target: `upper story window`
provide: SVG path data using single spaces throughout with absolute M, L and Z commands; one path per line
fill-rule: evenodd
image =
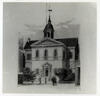
M 71 47 L 69 48 L 70 52 L 70 60 L 75 60 L 75 54 L 76 56 L 75 52 L 75 48 L 73 47 Z
M 73 55 L 71 51 L 69 53 L 69 58 L 72 59 L 73 57 Z
M 65 58 L 65 51 L 63 51 L 63 61 Z
M 45 49 L 44 54 L 44 59 L 48 59 L 48 51 L 49 50 Z
M 58 53 L 56 48 L 54 51 L 54 59 L 57 59 L 58 57 Z
M 36 58 L 40 57 L 39 56 L 39 50 L 36 50 Z
M 27 60 L 31 60 L 32 57 L 31 53 L 28 53 L 27 56 Z

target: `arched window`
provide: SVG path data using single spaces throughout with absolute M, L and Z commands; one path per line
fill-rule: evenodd
M 54 52 L 54 59 L 57 59 L 58 57 L 57 49 L 55 49 Z
M 50 37 L 50 33 L 48 31 L 47 35 L 49 36 L 46 37 Z
M 36 58 L 40 57 L 39 56 L 39 50 L 36 50 Z
M 63 60 L 65 60 L 65 51 L 63 51 Z
M 45 49 L 44 54 L 44 59 L 48 59 L 48 53 L 47 49 Z

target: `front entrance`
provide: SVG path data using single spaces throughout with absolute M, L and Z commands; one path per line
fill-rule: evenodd
M 49 82 L 51 79 L 52 69 L 52 65 L 48 63 L 45 63 L 43 66 L 43 76 L 45 79 L 45 84 Z
M 48 76 L 50 73 L 49 74 L 49 69 L 47 68 L 45 68 L 45 76 L 48 77 Z

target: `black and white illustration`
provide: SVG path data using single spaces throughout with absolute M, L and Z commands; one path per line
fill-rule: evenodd
M 96 51 L 96 42 L 97 36 L 96 31 L 97 33 L 96 26 L 97 22 L 96 11 L 96 3 L 92 2 L 64 2 L 59 2 L 8 2 L 4 2 L 3 5 L 3 62 L 3 92 L 6 93 L 55 93 L 59 94 L 62 93 L 71 94 L 96 93 L 96 89 L 97 75 L 96 77 L 97 69 L 96 60 L 97 56 Z
M 60 12 L 60 8 L 59 6 L 63 7 L 63 4 L 58 4 L 60 5 L 56 7 L 52 7 L 57 4 L 48 3 L 44 3 L 43 5 L 45 10 L 45 12 L 44 18 L 42 15 L 42 11 L 44 11 L 44 10 L 40 9 L 41 10 L 39 17 L 44 20 L 43 25 L 41 24 L 35 25 L 35 23 L 33 18 L 32 22 L 34 23 L 30 24 L 31 23 L 24 24 L 28 34 L 26 36 L 25 32 L 19 32 L 18 51 L 18 85 L 22 85 L 20 86 L 27 85 L 35 85 L 40 86 L 45 85 L 58 86 L 61 84 L 65 85 L 68 84 L 73 84 L 77 86 L 81 85 L 80 84 L 80 69 L 81 71 L 80 64 L 80 53 L 79 48 L 80 48 L 79 44 L 79 40 L 78 36 L 79 34 L 80 24 L 76 23 L 74 23 L 75 19 L 76 18 L 68 18 L 65 16 L 63 16 L 67 18 L 62 21 L 60 19 L 60 22 L 56 20 L 60 15 L 61 14 L 65 12 L 67 7 L 63 8 L 64 12 Z M 33 16 L 36 12 L 33 11 Z M 32 6 L 36 6 L 34 3 Z M 68 6 L 72 6 L 70 3 Z M 58 17 L 57 18 L 55 14 L 57 14 Z M 39 22 L 38 20 L 39 19 L 35 20 Z M 28 16 L 30 15 L 32 14 L 28 14 Z M 58 7 L 59 10 L 57 10 Z M 59 15 L 58 13 L 56 12 L 59 12 Z M 59 17 L 62 18 L 64 17 Z M 42 20 L 40 22 L 41 23 Z M 39 39 L 38 37 L 39 35 Z

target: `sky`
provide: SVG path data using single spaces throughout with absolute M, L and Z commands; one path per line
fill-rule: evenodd
M 15 31 L 19 33 L 20 37 L 24 37 L 25 40 L 29 37 L 34 40 L 37 40 L 43 38 L 43 30 L 46 24 L 46 16 L 48 20 L 48 11 L 46 11 L 50 8 L 52 9 L 51 18 L 51 20 L 55 30 L 55 34 L 54 37 L 57 38 L 69 38 L 76 37 L 78 36 L 79 28 L 79 24 L 76 19 L 77 5 L 79 4 L 71 3 L 52 3 L 48 4 L 44 3 L 4 3 L 4 18 L 7 19 L 3 22 L 9 23 L 8 24 L 7 28 L 8 26 L 9 31 Z
M 80 24 L 81 24 L 79 20 L 81 16 L 81 10 L 82 6 L 90 7 L 90 5 L 89 4 L 81 3 L 47 3 L 49 4 L 43 3 L 4 3 L 3 9 L 4 21 L 4 31 L 8 31 L 10 32 L 17 33 L 19 34 L 19 38 L 24 38 L 22 39 L 26 42 L 28 38 L 31 38 L 31 40 L 38 40 L 43 38 L 43 28 L 44 30 L 46 23 L 47 18 L 48 20 L 48 11 L 46 11 L 50 8 L 52 9 L 51 16 L 51 20 L 54 27 L 55 32 L 54 34 L 54 38 L 75 38 L 79 36 L 80 28 Z

